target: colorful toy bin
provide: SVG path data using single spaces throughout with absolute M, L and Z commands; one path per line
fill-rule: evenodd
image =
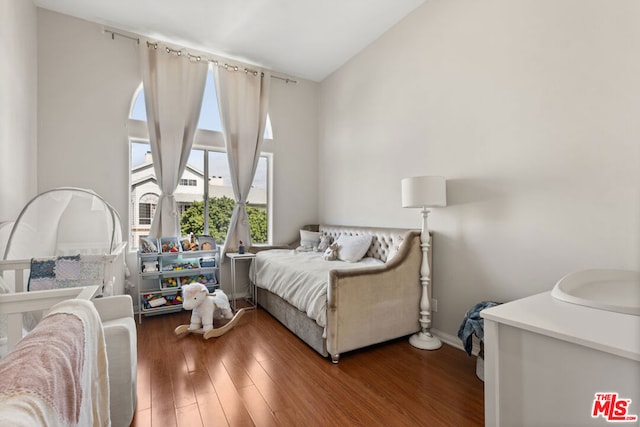
M 181 251 L 181 247 L 177 237 L 163 237 L 160 239 L 161 243 L 161 253 L 177 253 Z
M 176 277 L 165 277 L 160 280 L 160 288 L 162 289 L 166 289 L 177 288 L 181 286 L 180 278 Z
M 171 257 L 163 259 L 162 271 L 166 272 L 169 271 L 179 271 L 195 269 L 200 268 L 200 265 L 198 259 L 183 259 L 179 257 Z
M 148 310 L 154 308 L 182 304 L 182 295 L 178 292 L 167 294 L 157 293 L 153 293 L 143 294 L 141 301 L 145 310 Z
M 208 287 L 212 285 L 218 284 L 216 278 L 214 274 L 201 274 L 196 276 L 192 276 L 180 277 L 181 286 L 183 286 L 194 283 L 199 283 L 203 284 Z

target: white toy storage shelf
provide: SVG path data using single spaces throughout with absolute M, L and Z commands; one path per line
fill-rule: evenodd
M 182 302 L 181 289 L 182 285 L 198 282 L 205 284 L 211 293 L 219 287 L 218 275 L 220 252 L 216 246 L 208 250 L 193 250 L 183 251 L 178 243 L 178 251 L 172 252 L 162 252 L 162 245 L 158 245 L 158 252 L 146 252 L 138 251 L 139 301 L 139 324 L 142 320 L 142 315 L 152 315 L 178 311 L 182 310 Z M 169 238 L 173 242 L 178 242 L 178 238 Z M 166 238 L 160 239 L 163 243 Z

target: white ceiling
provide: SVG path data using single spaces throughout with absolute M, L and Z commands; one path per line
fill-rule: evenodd
M 123 30 L 174 44 L 257 65 L 291 76 L 321 81 L 421 4 L 424 0 L 138 0 L 32 0 L 36 6 L 102 24 L 110 28 Z

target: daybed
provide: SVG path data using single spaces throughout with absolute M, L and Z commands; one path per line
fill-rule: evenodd
M 330 357 L 337 364 L 342 353 L 415 333 L 419 330 L 419 307 L 422 289 L 420 279 L 422 256 L 420 244 L 420 231 L 403 229 L 356 227 L 321 225 L 314 228 L 322 235 L 337 241 L 341 235 L 352 236 L 372 236 L 371 243 L 362 261 L 351 263 L 338 260 L 330 261 L 324 260 L 322 252 L 282 248 L 258 251 L 252 265 L 251 280 L 257 288 L 258 304 L 262 307 L 321 355 Z M 389 254 L 398 251 L 391 259 Z

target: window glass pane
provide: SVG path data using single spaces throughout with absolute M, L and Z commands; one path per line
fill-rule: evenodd
M 264 139 L 273 139 L 273 134 L 270 117 L 267 113 L 265 131 L 264 135 Z
M 136 95 L 131 111 L 130 118 L 136 120 L 145 121 L 147 120 L 145 102 L 144 96 L 144 92 L 141 85 L 139 90 L 137 91 Z
M 203 199 L 205 182 L 204 181 L 204 171 L 205 151 L 201 149 L 192 149 L 184 172 L 182 176 L 181 183 L 174 194 L 178 205 L 179 222 L 182 236 L 186 236 L 192 233 L 196 235 L 204 234 L 204 220 Z
M 151 150 L 149 142 L 143 142 L 135 141 L 131 143 L 131 163 L 132 171 L 138 167 L 145 164 L 151 164 Z
M 208 217 L 209 221 L 209 235 L 213 236 L 217 242 L 224 242 L 227 232 L 232 212 L 235 205 L 235 199 L 232 188 L 226 152 L 208 151 L 208 190 L 209 194 L 208 203 L 209 213 Z
M 213 74 L 212 70 L 208 70 L 207 77 L 202 104 L 198 125 L 198 128 L 215 131 L 222 131 L 217 100 L 217 94 L 215 88 L 215 84 L 213 80 Z

